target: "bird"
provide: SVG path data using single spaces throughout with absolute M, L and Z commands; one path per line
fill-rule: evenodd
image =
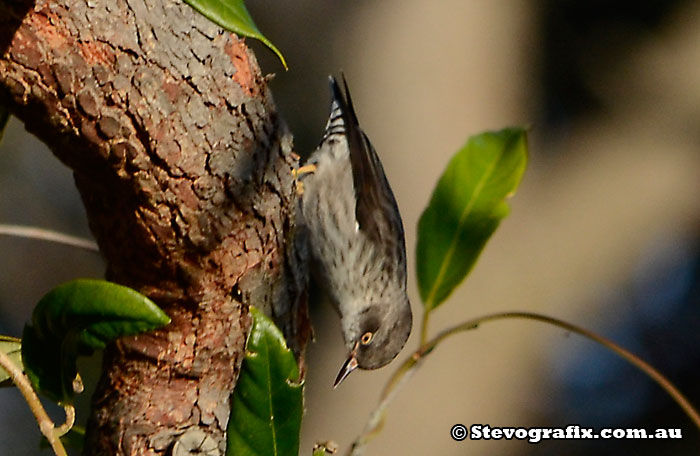
M 404 231 L 399 209 L 377 153 L 359 124 L 347 83 L 343 74 L 344 93 L 334 77 L 329 76 L 332 99 L 330 114 L 320 144 L 296 174 L 301 185 L 300 207 L 308 238 L 308 246 L 315 275 L 325 289 L 340 317 L 342 334 L 348 354 L 334 382 L 334 389 L 355 369 L 371 370 L 384 366 L 396 358 L 408 340 L 412 325 L 412 312 L 406 289 L 406 255 Z

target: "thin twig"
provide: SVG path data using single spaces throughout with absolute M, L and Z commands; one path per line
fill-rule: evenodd
M 479 317 L 443 331 L 422 346 L 396 370 L 387 383 L 380 397 L 379 403 L 370 416 L 361 435 L 356 439 L 350 450 L 351 456 L 358 456 L 362 454 L 365 446 L 378 432 L 382 426 L 387 407 L 409 378 L 413 375 L 427 355 L 441 342 L 448 337 L 458 333 L 477 328 L 481 324 L 492 321 L 517 318 L 537 321 L 547 323 L 585 337 L 596 342 L 609 349 L 639 369 L 663 388 L 683 410 L 700 431 L 700 415 L 685 396 L 665 377 L 657 370 L 637 356 L 606 338 L 573 324 L 551 317 L 539 314 L 527 312 L 504 312 Z
M 420 339 L 420 345 L 422 346 L 423 345 L 427 342 L 428 338 L 428 328 L 429 316 L 431 312 L 427 310 L 423 312 L 421 328 Z M 426 304 L 426 309 L 428 309 L 427 305 Z
M 73 405 L 67 405 L 63 404 L 66 420 L 63 424 L 55 428 L 55 431 L 58 437 L 61 437 L 66 434 L 72 429 L 75 422 L 76 415 L 75 414 L 75 409 Z
M 6 371 L 25 399 L 36 419 L 42 433 L 46 438 L 51 446 L 56 456 L 67 456 L 66 451 L 55 429 L 54 424 L 44 409 L 29 380 L 25 374 L 16 366 L 4 352 L 0 351 L 0 366 Z
M 51 242 L 87 250 L 93 252 L 100 252 L 95 242 L 90 240 L 53 231 L 34 227 L 0 224 L 0 235 L 6 235 L 44 241 Z

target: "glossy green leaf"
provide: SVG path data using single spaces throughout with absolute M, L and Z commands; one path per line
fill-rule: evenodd
M 78 332 L 79 342 L 86 347 L 102 349 L 108 342 L 120 336 L 144 332 L 168 324 L 171 320 L 158 306 L 145 296 L 131 288 L 103 280 L 87 279 L 77 279 L 60 285 L 54 288 L 41 299 L 33 311 L 32 320 L 35 330 L 40 338 L 47 338 L 57 336 L 62 337 L 69 332 Z
M 227 456 L 298 456 L 299 438 L 303 406 L 303 386 L 299 381 L 299 370 L 293 354 L 287 347 L 283 336 L 273 322 L 256 309 L 251 308 L 253 322 L 246 346 L 246 354 L 232 398 L 232 407 L 227 429 Z
M 75 393 L 74 383 L 77 377 L 77 366 L 76 362 L 77 352 L 72 358 L 68 355 L 71 351 L 78 352 L 74 336 L 65 341 L 54 338 L 43 340 L 38 338 L 32 326 L 26 325 L 23 332 L 22 343 L 22 354 L 26 373 L 35 389 L 56 402 L 70 404 Z
M 5 128 L 9 120 L 10 115 L 9 112 L 5 106 L 1 105 L 0 106 L 0 143 L 2 140 Z
M 0 335 L 0 351 L 4 352 L 14 364 L 22 369 L 21 348 L 21 340 L 16 338 Z M 0 366 L 0 387 L 13 386 L 13 383 L 10 378 L 8 373 Z
M 260 31 L 253 20 L 244 4 L 244 0 L 185 0 L 187 3 L 209 19 L 222 27 L 237 34 L 253 38 L 262 42 L 276 54 L 282 63 L 285 69 L 288 69 L 287 64 L 282 54 Z
M 429 204 L 419 219 L 417 249 L 417 273 L 420 293 L 427 313 L 441 304 L 470 271 L 486 243 L 501 221 L 510 211 L 505 199 L 514 193 L 523 175 L 527 161 L 527 144 L 526 131 L 521 128 L 510 128 L 495 132 L 487 132 L 470 138 L 466 144 L 451 160 L 436 186 Z
M 77 375 L 76 356 L 92 354 L 93 349 L 103 348 L 106 343 L 118 337 L 145 332 L 170 323 L 170 318 L 150 300 L 133 289 L 102 280 L 78 279 L 58 286 L 43 297 L 34 309 L 31 325 L 25 326 L 22 342 L 22 354 L 26 372 L 35 388 L 54 400 L 64 403 L 70 403 L 74 395 L 73 383 Z

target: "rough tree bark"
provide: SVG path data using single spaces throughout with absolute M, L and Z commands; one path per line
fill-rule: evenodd
M 188 454 L 194 441 L 224 450 L 230 393 L 235 384 L 249 324 L 247 306 L 252 303 L 274 316 L 298 354 L 307 340 L 303 271 L 291 246 L 295 230 L 295 190 L 291 171 L 296 165 L 291 148 L 291 136 L 276 111 L 254 56 L 240 39 L 222 31 L 179 0 L 44 0 L 28 1 L 0 0 L 0 101 L 25 123 L 26 128 L 43 140 L 60 160 L 72 169 L 89 218 L 90 227 L 107 261 L 107 279 L 133 287 L 155 300 L 174 320 L 165 330 L 121 340 L 106 349 L 102 377 L 94 397 L 85 455 L 123 455 Z

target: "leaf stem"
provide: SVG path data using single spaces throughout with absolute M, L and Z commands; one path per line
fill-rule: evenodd
M 57 427 L 55 431 L 58 437 L 60 437 L 68 433 L 72 428 L 75 423 L 75 409 L 73 405 L 67 404 L 63 404 L 66 420 L 63 424 Z
M 12 380 L 24 397 L 36 419 L 41 432 L 45 436 L 52 448 L 56 456 L 67 456 L 66 451 L 61 441 L 52 421 L 43 407 L 27 376 L 16 366 L 4 352 L 0 351 L 0 367 L 6 370 Z
M 70 246 L 94 252 L 100 252 L 96 243 L 90 240 L 53 231 L 34 227 L 0 224 L 0 235 L 6 235 L 45 241 Z
M 421 325 L 420 340 L 420 346 L 424 345 L 428 339 L 428 325 L 430 313 L 431 309 L 427 303 L 424 307 Z
M 415 372 L 429 353 L 443 340 L 458 333 L 473 329 L 484 323 L 498 320 L 513 319 L 523 319 L 543 322 L 578 334 L 596 342 L 612 351 L 636 367 L 659 385 L 680 407 L 700 431 L 700 415 L 687 398 L 665 377 L 657 370 L 639 357 L 608 339 L 595 333 L 583 328 L 559 319 L 536 313 L 515 311 L 491 314 L 472 319 L 443 331 L 426 343 L 424 343 L 396 370 L 387 383 L 380 397 L 379 403 L 370 416 L 361 435 L 354 442 L 350 450 L 351 456 L 358 456 L 363 453 L 364 447 L 381 428 L 387 407 L 400 389 Z

